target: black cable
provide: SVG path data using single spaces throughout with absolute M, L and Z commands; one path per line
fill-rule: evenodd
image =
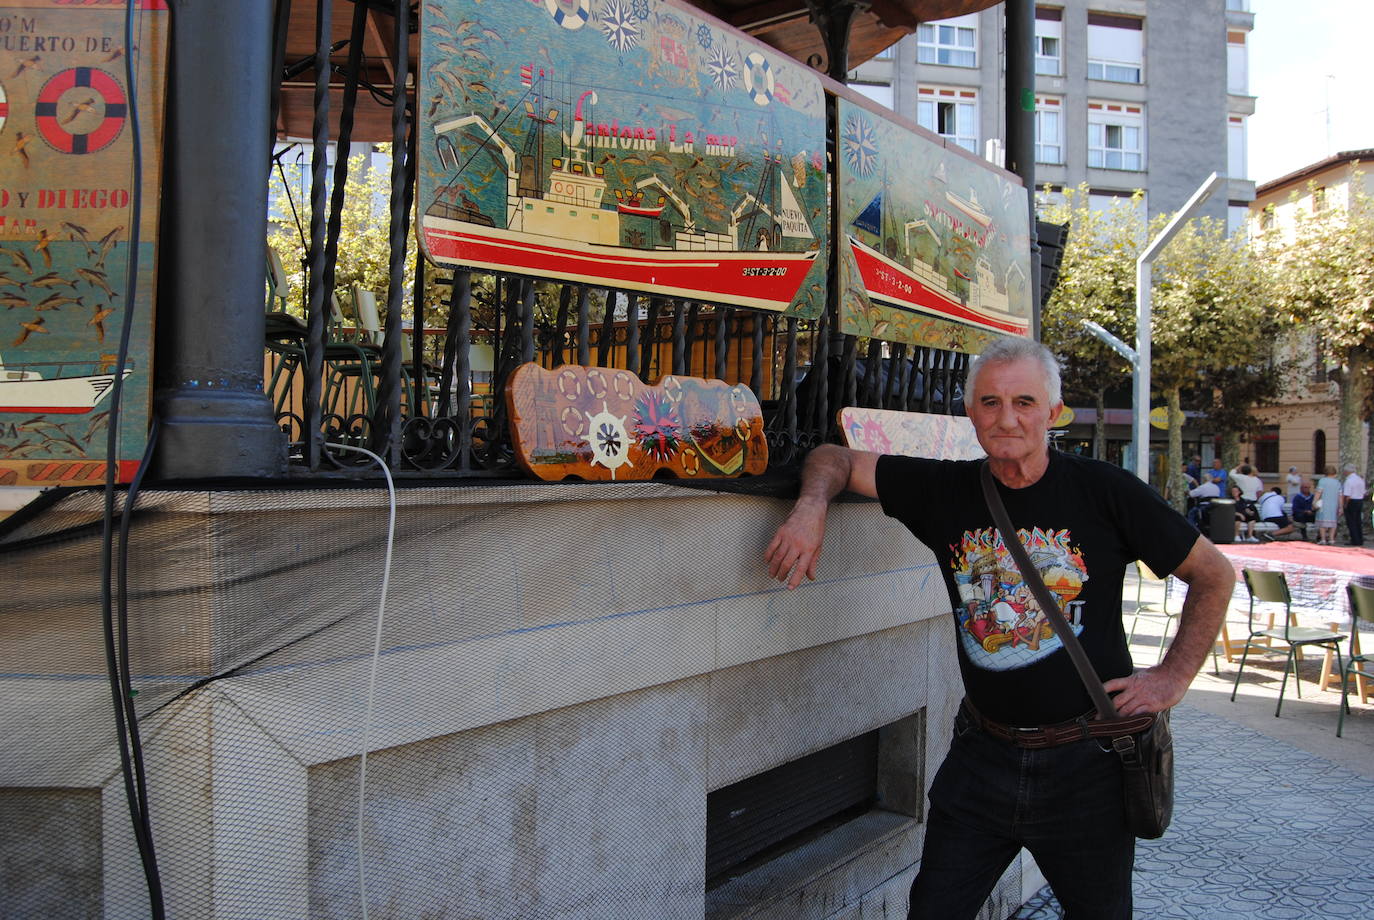
M 158 416 L 153 416 L 145 449 L 140 465 L 127 491 L 121 515 L 119 553 L 117 575 L 117 604 L 118 668 L 121 679 L 121 699 L 126 711 L 126 721 L 132 728 L 129 739 L 133 765 L 135 790 L 148 844 L 151 849 L 152 836 L 147 797 L 146 776 L 140 735 L 137 729 L 137 717 L 129 661 L 128 624 L 128 549 L 131 518 L 144 477 L 151 464 L 160 426 Z
M 132 142 L 132 181 L 124 313 L 116 362 L 108 424 L 101 554 L 101 602 L 107 666 L 119 744 L 120 762 L 134 833 L 148 887 L 151 913 L 154 920 L 164 920 L 165 908 L 146 805 L 146 789 L 136 713 L 129 695 L 130 681 L 127 671 L 127 623 L 121 615 L 121 635 L 116 635 L 115 602 L 112 594 L 114 509 L 118 461 L 118 443 L 123 391 L 136 300 L 140 237 L 143 156 L 134 65 L 135 53 L 135 0 L 126 0 L 125 23 L 125 73 L 128 90 L 128 113 Z M 126 566 L 120 565 L 120 610 L 126 614 Z M 132 495 L 125 503 L 124 517 L 131 513 Z M 138 473 L 139 481 L 148 464 L 146 455 Z

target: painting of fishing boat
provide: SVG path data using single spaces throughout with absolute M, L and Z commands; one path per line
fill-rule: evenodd
M 502 6 L 494 30 L 490 3 L 476 9 L 475 0 L 436 0 L 425 5 L 429 21 L 421 48 L 421 94 L 431 100 L 420 164 L 421 240 L 426 255 L 440 265 L 487 269 L 801 316 L 818 316 L 824 303 L 827 232 L 824 103 L 819 81 L 804 68 L 687 8 L 656 0 L 551 0 Z
M 851 309 L 841 316 L 845 330 L 860 335 L 882 334 L 893 340 L 936 345 L 923 335 L 912 335 L 935 321 L 951 341 L 938 344 L 958 348 L 991 334 L 1028 335 L 1031 317 L 1031 286 L 1026 268 L 1029 264 L 1029 217 L 1024 188 L 1014 176 L 945 145 L 915 127 L 909 128 L 842 99 L 840 105 L 841 140 L 839 217 L 847 245 L 841 267 Z

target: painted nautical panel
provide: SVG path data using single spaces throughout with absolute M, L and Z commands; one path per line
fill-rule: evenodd
M 815 318 L 824 307 L 828 216 L 823 91 L 813 71 L 690 8 L 655 0 L 429 0 L 423 4 L 420 73 L 419 209 L 424 252 L 437 264 L 471 266 Z
M 135 0 L 134 91 L 127 82 L 126 4 L 76 4 L 53 0 L 0 0 L 0 307 L 0 485 L 75 485 L 104 482 L 110 412 L 122 323 L 130 309 L 135 310 L 121 403 L 117 465 L 120 480 L 131 479 L 146 445 L 151 390 L 154 270 L 169 13 L 165 0 Z M 138 228 L 137 273 L 131 302 L 129 290 L 133 210 L 133 122 L 136 114 L 142 143 L 142 204 Z
M 570 478 L 589 480 L 647 480 L 664 476 L 689 479 L 724 478 L 761 474 L 767 467 L 768 453 L 760 404 L 748 386 L 711 379 L 666 375 L 654 387 L 641 382 L 635 374 L 622 369 L 565 365 L 551 371 L 531 362 L 516 368 L 505 391 L 517 461 L 531 476 L 554 481 Z
M 853 334 L 976 353 L 992 335 L 1029 333 L 1032 307 L 1028 211 L 1023 186 L 1011 175 L 944 146 L 939 140 L 841 97 L 838 106 L 839 154 L 837 160 L 840 193 L 838 203 L 842 329 Z
M 847 445 L 852 448 L 886 454 L 894 454 L 950 460 L 969 460 L 982 458 L 986 454 L 978 442 L 971 422 L 967 417 L 860 407 L 845 407 L 839 411 L 840 428 Z

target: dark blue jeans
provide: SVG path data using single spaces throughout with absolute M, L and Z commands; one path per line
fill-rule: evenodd
M 951 920 L 974 917 L 1009 863 L 1023 846 L 1031 852 L 1064 909 L 1066 920 L 1130 918 L 1132 911 L 1131 884 L 1135 839 L 1125 822 L 1121 767 L 1118 756 L 1092 739 L 1040 750 L 1022 749 L 984 733 L 961 711 L 956 721 L 954 742 L 932 785 L 921 867 L 912 887 L 909 920 Z

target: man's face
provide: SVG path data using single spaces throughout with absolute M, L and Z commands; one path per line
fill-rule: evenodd
M 1213 469 L 1220 470 L 1222 467 L 1222 461 L 1218 458 L 1213 458 L 1212 465 Z
M 1019 462 L 1047 454 L 1047 434 L 1062 409 L 1062 402 L 1050 403 L 1042 366 L 1031 358 L 1010 362 L 999 362 L 982 368 L 975 381 L 976 385 L 966 408 L 980 444 L 991 459 Z

